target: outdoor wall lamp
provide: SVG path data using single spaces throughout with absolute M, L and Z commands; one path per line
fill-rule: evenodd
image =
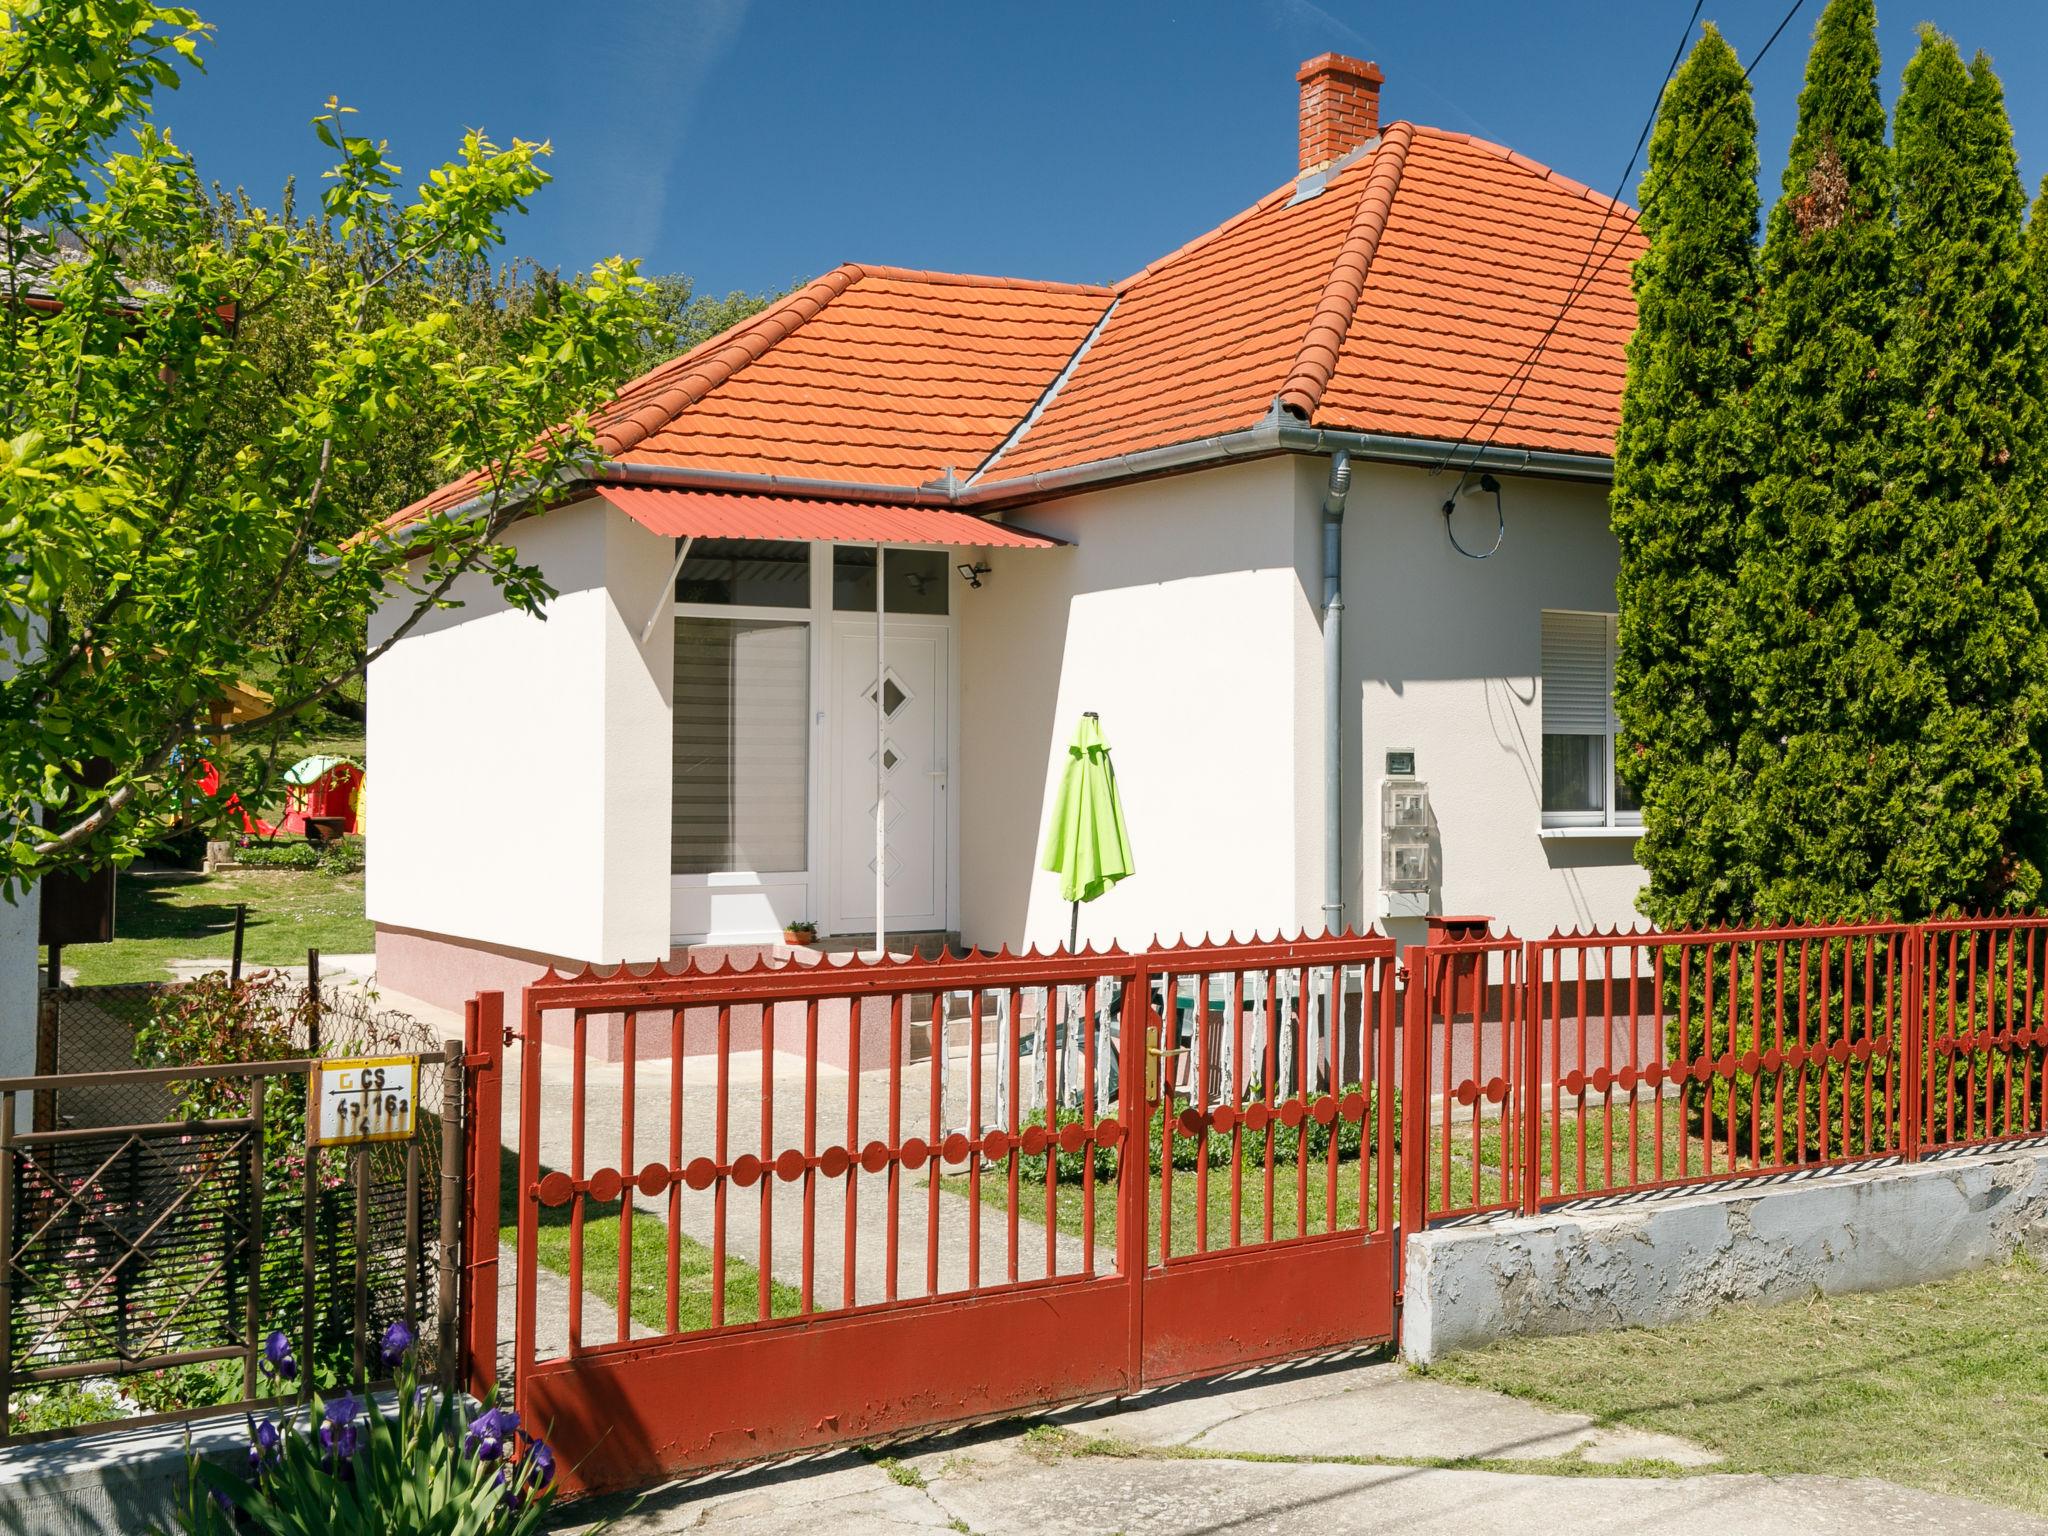
M 963 563 L 956 567 L 959 575 L 973 589 L 980 589 L 983 585 L 982 577 L 992 572 L 992 567 L 985 562 Z

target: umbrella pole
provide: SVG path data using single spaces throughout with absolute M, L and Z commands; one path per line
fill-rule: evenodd
M 1079 901 L 1074 901 L 1071 906 L 1069 953 L 1078 952 L 1078 921 Z

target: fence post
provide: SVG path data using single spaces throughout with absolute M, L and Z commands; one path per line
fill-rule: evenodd
M 246 1239 L 250 1256 L 245 1293 L 243 1396 L 253 1398 L 257 1395 L 262 1315 L 261 1283 L 263 1248 L 266 1076 L 256 1076 L 250 1088 L 250 1201 Z
M 1911 1163 L 1920 1160 L 1924 1102 L 1924 1080 L 1927 1028 L 1925 982 L 1925 953 L 1930 937 L 1925 927 L 1916 924 L 1909 931 L 1902 1051 L 1902 1123 L 1899 1129 L 1899 1149 L 1902 1162 Z
M 14 1302 L 14 1216 L 16 1169 L 14 1147 L 16 1103 L 13 1093 L 0 1093 L 0 1437 L 7 1435 L 10 1422 L 10 1387 L 12 1371 L 12 1313 Z
M 1119 1160 L 1117 1243 L 1118 1266 L 1128 1292 L 1127 1390 L 1142 1386 L 1145 1276 L 1149 1260 L 1151 1086 L 1153 1078 L 1152 970 L 1147 955 L 1134 956 L 1131 979 L 1120 1021 L 1119 1116 L 1122 1123 Z
M 367 1386 L 368 1277 L 368 1251 L 371 1239 L 368 1146 L 359 1144 L 348 1149 L 354 1198 L 354 1238 L 352 1360 L 352 1381 L 359 1388 Z
M 1405 1251 L 1407 1236 L 1426 1229 L 1428 1212 L 1428 1155 L 1430 1122 L 1429 1069 L 1429 995 L 1432 977 L 1431 950 L 1427 944 L 1409 946 L 1406 964 L 1402 1036 L 1401 1191 L 1399 1206 L 1401 1249 L 1397 1255 L 1396 1292 L 1405 1286 Z
M 474 1072 L 470 1094 L 470 1113 L 466 1133 L 466 1207 L 463 1215 L 462 1348 L 471 1392 L 482 1399 L 497 1384 L 499 1232 L 501 1189 L 503 1022 L 504 994 L 491 991 L 472 1000 L 465 1009 L 469 1069 Z
M 40 987 L 38 997 L 36 1056 L 36 1074 L 46 1076 L 58 1073 L 61 1018 L 61 988 Z M 52 1089 L 41 1089 L 32 1098 L 32 1127 L 36 1132 L 56 1129 L 56 1092 Z
M 319 952 L 317 948 L 309 948 L 307 960 L 307 994 L 309 999 L 308 1056 L 318 1057 L 321 1053 L 321 1015 L 322 1009 Z
M 522 990 L 520 1030 L 521 1066 L 516 1202 L 517 1229 L 514 1361 L 514 1408 L 523 1415 L 530 1413 L 529 1386 L 536 1345 L 537 1307 L 536 1249 L 538 1232 L 537 1192 L 544 1041 L 540 1003 L 530 986 Z M 572 1288 L 581 1279 L 572 1277 Z
M 1541 1038 L 1537 1020 L 1541 1001 L 1542 952 L 1535 941 L 1526 941 L 1520 951 L 1522 974 L 1519 987 L 1521 1047 L 1518 1064 L 1519 1077 L 1509 1082 L 1509 1099 L 1519 1101 L 1521 1117 L 1520 1178 L 1521 1209 L 1526 1216 L 1539 1214 L 1541 1195 L 1540 1153 L 1541 1143 Z M 1637 1025 L 1631 1016 L 1632 1048 Z M 1631 977 L 1635 954 L 1630 950 Z
M 436 1378 L 444 1394 L 453 1389 L 461 1378 L 457 1350 L 458 1269 L 457 1252 L 461 1236 L 461 1203 L 464 1181 L 463 1071 L 466 1042 L 445 1041 L 442 1062 L 441 1149 L 436 1313 L 437 1319 Z M 473 1002 L 465 1013 L 474 1012 Z

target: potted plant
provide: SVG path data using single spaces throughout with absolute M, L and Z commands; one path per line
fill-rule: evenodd
M 784 942 L 793 946 L 808 946 L 816 939 L 817 925 L 812 921 L 805 918 L 786 923 L 783 932 Z

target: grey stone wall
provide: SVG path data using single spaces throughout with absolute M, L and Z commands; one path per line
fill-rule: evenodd
M 1913 1285 L 2002 1260 L 2018 1248 L 2048 1254 L 2048 1147 L 1808 1176 L 1422 1233 L 1407 1240 L 1402 1345 L 1404 1356 L 1419 1363 L 1506 1336 L 1581 1333 L 1676 1322 L 1730 1303 L 1772 1303 L 1820 1293 L 1835 1294 Z

